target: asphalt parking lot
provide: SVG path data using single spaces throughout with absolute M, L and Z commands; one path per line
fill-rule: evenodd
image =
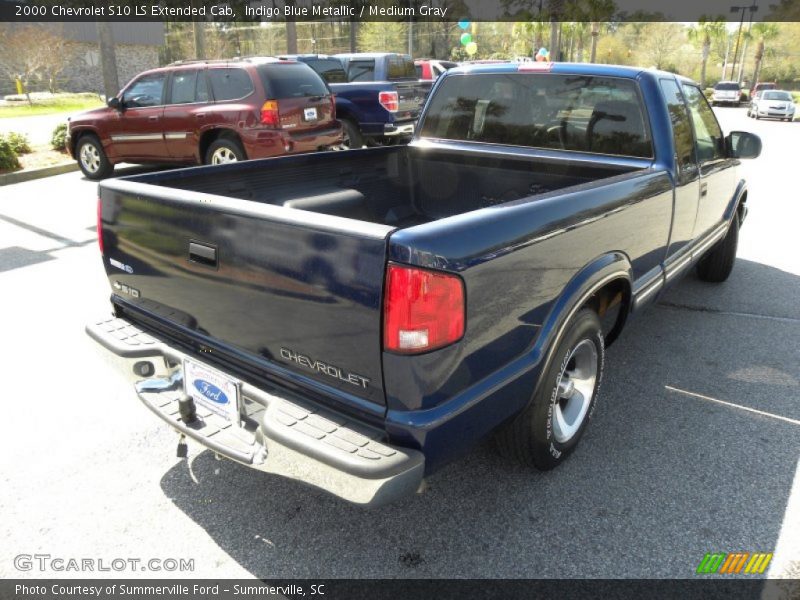
M 701 282 L 692 274 L 635 321 L 609 351 L 603 390 L 593 422 L 576 454 L 559 470 L 542 474 L 504 463 L 489 442 L 429 479 L 427 492 L 389 507 L 368 512 L 296 484 L 250 470 L 191 446 L 189 461 L 175 458 L 176 436 L 142 406 L 119 374 L 109 369 L 82 330 L 85 322 L 108 313 L 108 289 L 95 242 L 95 184 L 74 173 L 0 188 L 0 368 L 3 405 L 0 481 L 0 577 L 82 576 L 86 573 L 18 572 L 13 558 L 20 553 L 45 553 L 55 557 L 194 559 L 196 577 L 640 577 L 689 578 L 706 552 L 775 552 L 768 575 L 800 578 L 800 235 L 799 123 L 749 120 L 742 109 L 717 109 L 725 130 L 746 129 L 762 135 L 764 153 L 744 169 L 750 183 L 749 216 L 741 234 L 738 261 L 729 282 L 717 286 Z M 92 576 L 180 576 L 188 573 L 100 573 Z

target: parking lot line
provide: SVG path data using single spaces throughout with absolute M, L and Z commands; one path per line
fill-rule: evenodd
M 718 399 L 688 391 L 679 389 L 668 385 L 663 386 L 669 391 L 713 402 L 745 411 L 776 419 L 796 425 L 800 425 L 800 420 L 793 419 L 779 415 L 756 409 Z

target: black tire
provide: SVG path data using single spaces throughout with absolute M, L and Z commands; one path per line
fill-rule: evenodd
M 734 266 L 738 243 L 739 222 L 738 215 L 735 215 L 724 238 L 718 242 L 702 257 L 697 266 L 697 272 L 700 279 L 707 282 L 719 283 L 727 280 Z
M 341 121 L 343 128 L 343 140 L 341 145 L 343 149 L 359 149 L 363 147 L 364 143 L 364 138 L 358 126 L 348 119 L 342 119 Z
M 590 309 L 582 309 L 572 318 L 547 367 L 527 408 L 512 421 L 501 428 L 496 437 L 498 448 L 504 456 L 540 470 L 550 470 L 559 465 L 570 456 L 577 446 L 593 413 L 602 380 L 604 364 L 604 342 L 601 323 L 596 313 Z M 556 411 L 563 417 L 567 415 L 570 402 L 582 400 L 586 397 L 578 392 L 579 398 L 563 396 L 561 392 L 565 383 L 570 383 L 571 377 L 563 378 L 569 372 L 579 372 L 589 364 L 593 364 L 595 378 L 593 386 L 585 382 L 584 389 L 591 387 L 591 396 L 585 408 L 581 408 L 573 422 L 575 428 L 567 438 L 556 420 Z M 577 366 L 576 357 L 580 352 L 582 366 Z
M 235 162 L 242 161 L 247 159 L 246 154 L 240 143 L 236 140 L 228 137 L 221 137 L 211 143 L 206 152 L 205 159 L 205 164 L 223 164 L 229 162 Z
M 80 169 L 87 178 L 91 180 L 100 180 L 110 176 L 114 170 L 114 165 L 110 163 L 99 139 L 94 134 L 85 134 L 79 138 L 75 150 L 75 156 Z

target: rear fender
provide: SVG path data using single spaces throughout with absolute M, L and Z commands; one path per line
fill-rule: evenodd
M 629 286 L 632 279 L 632 266 L 627 256 L 619 252 L 613 252 L 598 257 L 578 272 L 565 287 L 561 295 L 554 303 L 543 324 L 533 350 L 537 362 L 541 361 L 542 368 L 546 369 L 551 356 L 563 335 L 568 324 L 575 313 L 600 289 L 614 280 L 624 280 Z

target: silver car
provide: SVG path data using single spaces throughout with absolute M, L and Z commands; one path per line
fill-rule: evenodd
M 747 115 L 759 119 L 763 117 L 776 118 L 783 120 L 793 121 L 796 107 L 794 103 L 792 95 L 789 91 L 777 90 L 765 90 L 757 93 L 751 102 Z
M 720 104 L 726 104 L 734 106 L 738 106 L 740 101 L 741 93 L 741 87 L 739 83 L 735 81 L 721 81 L 714 86 L 711 101 L 713 107 Z

